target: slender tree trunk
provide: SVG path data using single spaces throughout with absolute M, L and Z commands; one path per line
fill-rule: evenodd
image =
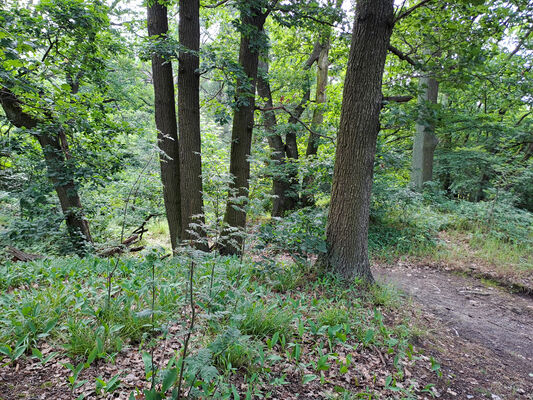
M 317 62 L 316 106 L 313 115 L 311 125 L 313 132 L 309 135 L 306 153 L 306 158 L 316 156 L 319 146 L 319 136 L 314 133 L 323 124 L 324 108 L 326 101 L 326 90 L 328 79 L 329 57 L 328 59 L 330 44 L 330 31 L 328 30 L 324 38 L 321 40 L 320 51 Z M 310 206 L 314 205 L 314 196 L 311 189 L 315 178 L 311 174 L 304 177 L 304 194 L 302 197 L 302 202 L 303 206 Z
M 176 115 L 172 66 L 171 62 L 153 53 L 152 58 L 152 71 L 154 90 L 155 112 L 155 121 L 158 132 L 157 136 L 160 153 L 160 165 L 164 200 L 172 248 L 175 249 L 183 236 L 183 231 L 181 220 L 180 176 L 179 163 L 179 148 Z M 167 8 L 154 0 L 147 10 L 148 30 L 149 35 L 164 38 L 168 31 L 168 25 Z
M 291 161 L 296 161 L 299 157 L 297 141 L 296 129 L 290 129 L 286 134 L 285 143 L 280 135 L 276 133 L 274 128 L 277 124 L 274 112 L 264 113 L 267 132 L 269 132 L 269 145 L 272 151 L 272 158 L 274 165 L 279 164 L 282 168 L 283 172 L 273 177 L 273 193 L 275 196 L 273 203 L 272 216 L 277 217 L 282 217 L 288 212 L 296 208 L 300 200 L 298 190 L 298 172 L 297 165 Z M 300 102 L 291 114 L 288 121 L 289 125 L 294 126 L 299 124 L 298 120 L 303 113 L 310 99 L 310 85 L 309 80 L 307 80 L 302 98 Z M 265 104 L 266 108 L 272 108 L 273 104 L 269 81 L 259 76 L 258 79 L 257 89 L 259 96 L 267 100 Z M 304 65 L 304 71 L 309 70 L 315 61 L 318 61 L 322 48 L 321 42 L 318 40 L 315 44 L 311 53 Z M 268 73 L 268 63 L 260 61 L 260 69 Z
M 179 41 L 184 50 L 179 53 L 178 84 L 178 117 L 180 149 L 179 159 L 180 163 L 180 183 L 182 224 L 184 231 L 183 239 L 194 241 L 197 248 L 208 250 L 207 238 L 203 226 L 205 222 L 203 204 L 201 150 L 199 84 L 199 57 L 200 37 L 199 0 L 180 1 L 179 14 Z
M 59 133 L 55 134 L 39 130 L 34 134 L 42 148 L 48 175 L 53 184 L 59 200 L 61 208 L 65 218 L 68 231 L 76 251 L 80 254 L 85 254 L 87 244 L 93 244 L 88 223 L 83 214 L 83 209 L 77 186 L 71 173 L 66 165 L 66 154 L 63 150 L 60 138 L 64 133 L 59 125 L 55 129 Z M 0 93 L 0 100 L 5 113 L 10 122 L 17 127 L 23 127 L 27 129 L 35 129 L 40 124 L 46 124 L 50 127 L 54 125 L 52 121 L 48 122 L 41 121 L 22 110 L 20 103 L 16 96 L 6 88 L 1 88 Z
M 291 194 L 287 192 L 290 188 L 290 183 L 285 172 L 286 163 L 285 148 L 281 135 L 276 131 L 277 123 L 275 112 L 271 110 L 262 112 L 268 137 L 267 138 L 271 152 L 272 169 L 275 171 L 272 174 L 273 189 L 272 212 L 272 217 L 282 217 L 285 213 L 287 203 Z M 273 109 L 273 104 L 270 85 L 266 76 L 268 72 L 268 63 L 261 60 L 259 62 L 259 71 L 257 86 L 258 95 L 265 100 L 265 109 Z
M 331 202 L 327 226 L 327 254 L 318 262 L 346 280 L 350 280 L 357 276 L 367 281 L 373 281 L 368 256 L 368 232 L 370 201 L 377 135 L 379 131 L 379 117 L 382 100 L 381 86 L 386 56 L 393 25 L 393 0 L 358 0 L 357 4 L 350 52 L 343 95 L 343 101 L 338 136 Z
M 230 173 L 233 178 L 230 189 L 224 220 L 226 227 L 223 232 L 220 250 L 221 254 L 240 254 L 243 239 L 242 232 L 246 224 L 246 213 L 245 209 L 248 197 L 250 170 L 249 158 L 251 153 L 251 148 L 254 120 L 255 96 L 259 54 L 260 50 L 258 43 L 263 32 L 263 27 L 266 17 L 258 7 L 250 6 L 249 10 L 241 13 L 243 29 L 241 33 L 241 38 L 239 56 L 239 61 L 245 76 L 237 82 L 236 98 L 237 103 L 233 118 L 232 136 L 230 162 Z
M 415 190 L 422 191 L 424 183 L 432 180 L 434 153 L 438 141 L 435 135 L 435 126 L 434 121 L 431 115 L 431 104 L 436 104 L 438 95 L 438 83 L 436 79 L 430 76 L 424 76 L 419 78 L 419 86 L 420 94 L 418 98 L 419 115 L 416 125 L 416 133 L 414 138 L 413 147 L 411 183 Z

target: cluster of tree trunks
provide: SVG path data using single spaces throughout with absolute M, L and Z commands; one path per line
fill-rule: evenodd
M 318 261 L 347 280 L 356 276 L 371 281 L 367 244 L 371 187 L 380 113 L 383 102 L 381 87 L 385 60 L 394 23 L 393 0 L 359 0 L 357 4 L 350 52 L 344 88 L 340 125 L 338 135 L 331 203 L 327 226 L 327 253 Z M 164 201 L 173 250 L 184 240 L 204 250 L 208 249 L 204 225 L 202 192 L 199 84 L 199 47 L 200 43 L 199 0 L 180 3 L 178 90 L 178 118 L 176 112 L 172 62 L 156 53 L 152 54 L 152 65 L 156 120 Z M 268 64 L 260 59 L 263 27 L 270 10 L 243 1 L 240 5 L 242 25 L 239 58 L 242 74 L 237 80 L 232 132 L 230 171 L 232 177 L 224 220 L 225 227 L 219 248 L 221 254 L 238 254 L 243 242 L 242 233 L 246 225 L 246 205 L 249 187 L 251 146 L 253 133 L 256 90 L 264 102 L 263 113 L 274 165 L 285 166 L 299 158 L 294 128 L 283 139 L 277 130 L 277 121 L 268 78 Z M 80 252 L 92 240 L 75 181 L 67 166 L 68 144 L 61 126 L 48 114 L 38 118 L 24 111 L 17 96 L 5 86 L 0 89 L 0 100 L 6 115 L 13 125 L 31 130 L 42 147 L 49 175 L 57 193 L 70 235 Z M 420 111 L 413 157 L 413 185 L 418 188 L 431 177 L 433 154 L 436 143 L 433 126 L 427 123 L 430 104 L 437 102 L 438 82 L 430 75 L 420 78 Z M 317 62 L 316 106 L 313 113 L 306 157 L 317 155 L 320 135 L 316 132 L 323 123 L 323 114 L 328 76 L 328 57 L 331 29 L 327 28 L 321 35 L 304 67 L 306 71 Z M 298 194 L 296 169 L 290 167 L 288 174 L 273 177 L 273 216 L 282 216 L 299 204 L 311 205 L 315 202 L 311 193 Z M 167 6 L 156 1 L 148 4 L 148 34 L 163 41 L 168 33 Z M 308 82 L 301 101 L 290 114 L 289 124 L 297 125 L 310 97 L 310 86 Z M 304 179 L 305 186 L 312 186 L 312 176 Z
M 152 56 L 152 78 L 154 89 L 154 106 L 158 144 L 160 152 L 160 164 L 164 201 L 172 248 L 176 248 L 180 240 L 184 237 L 182 221 L 182 214 L 180 190 L 180 171 L 179 152 L 178 131 L 176 115 L 172 63 L 154 52 Z M 148 27 L 148 34 L 153 37 L 165 38 L 168 31 L 168 22 L 167 7 L 154 0 L 148 7 L 147 17 Z
M 179 43 L 181 49 L 178 62 L 178 119 L 176 115 L 172 62 L 156 53 L 152 54 L 152 78 L 154 87 L 155 117 L 160 153 L 160 161 L 164 200 L 172 248 L 176 249 L 180 242 L 184 241 L 203 250 L 208 249 L 204 225 L 202 188 L 199 83 L 199 49 L 200 43 L 199 0 L 193 0 L 180 3 Z M 165 5 L 154 1 L 148 5 L 148 34 L 163 41 L 168 35 L 168 11 Z

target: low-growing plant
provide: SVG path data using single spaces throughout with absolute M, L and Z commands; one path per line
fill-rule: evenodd
M 240 311 L 242 318 L 238 323 L 239 328 L 242 333 L 252 335 L 259 338 L 263 338 L 274 335 L 277 331 L 281 335 L 289 336 L 291 332 L 291 327 L 292 315 L 285 311 L 280 309 L 276 304 L 272 306 L 268 307 L 262 302 L 246 303 Z

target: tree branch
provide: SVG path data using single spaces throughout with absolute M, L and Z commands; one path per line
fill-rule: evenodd
M 515 123 L 515 127 L 518 127 L 527 116 L 531 114 L 531 110 L 530 112 L 528 112 L 521 116 L 517 122 Z
M 408 102 L 413 99 L 413 96 L 409 95 L 406 95 L 402 96 L 384 96 L 382 102 L 382 107 L 390 102 L 403 103 Z
M 395 55 L 400 59 L 407 62 L 412 65 L 416 67 L 418 67 L 420 63 L 418 63 L 408 55 L 404 53 L 397 48 L 389 44 L 388 49 L 388 50 Z
M 292 112 L 284 106 L 275 106 L 277 107 L 272 107 L 264 108 L 256 107 L 257 110 L 264 112 L 278 110 L 282 110 L 286 112 L 288 114 L 296 121 L 301 124 L 304 128 L 312 134 L 316 135 L 316 136 L 325 138 L 333 142 L 334 144 L 335 140 L 335 139 L 329 136 L 324 135 L 320 134 L 315 131 L 314 131 L 304 122 L 300 119 Z
M 422 0 L 421 2 L 411 7 L 401 14 L 396 17 L 393 22 L 395 24 L 400 20 L 407 17 L 408 16 L 417 9 L 422 6 L 428 3 L 433 0 Z
M 210 5 L 204 5 L 201 7 L 208 8 L 216 8 L 222 5 L 223 5 L 229 1 L 230 0 L 222 0 L 218 2 L 218 3 Z
M 514 50 L 510 53 L 507 59 L 508 60 L 509 60 L 518 52 L 525 42 L 531 33 L 533 29 L 531 26 L 525 35 L 518 43 Z

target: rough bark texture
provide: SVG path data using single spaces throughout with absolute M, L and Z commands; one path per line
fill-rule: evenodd
M 47 123 L 36 118 L 22 110 L 20 103 L 16 96 L 8 88 L 1 88 L 0 93 L 0 100 L 5 113 L 10 122 L 17 127 L 23 127 L 27 129 L 35 129 L 34 134 L 42 148 L 49 177 L 53 184 L 59 199 L 61 208 L 65 217 L 67 228 L 77 252 L 84 253 L 86 244 L 92 242 L 89 225 L 83 214 L 83 210 L 77 186 L 66 165 L 66 154 L 63 150 L 60 138 L 63 133 L 60 126 L 56 126 L 57 134 L 53 134 L 39 129 L 39 124 L 46 124 L 53 127 L 53 121 Z
M 281 136 L 276 130 L 277 124 L 276 116 L 273 110 L 267 111 L 273 108 L 273 104 L 271 90 L 269 82 L 266 76 L 268 72 L 268 65 L 265 61 L 259 60 L 259 67 L 260 72 L 258 76 L 257 87 L 258 94 L 264 101 L 264 108 L 267 109 L 263 114 L 268 143 L 271 150 L 271 159 L 274 170 L 272 174 L 273 189 L 272 212 L 272 217 L 282 217 L 287 209 L 287 203 L 291 201 L 290 197 L 291 193 L 288 193 L 290 186 L 290 182 L 283 169 L 286 165 L 286 156 L 285 145 Z
M 204 251 L 208 249 L 206 234 L 202 228 L 205 222 L 203 206 L 202 184 L 201 143 L 200 121 L 199 80 L 199 52 L 200 43 L 199 0 L 180 1 L 179 14 L 179 41 L 185 50 L 180 52 L 179 57 L 178 82 L 178 119 L 180 152 L 179 156 L 180 168 L 180 183 L 182 224 L 184 231 L 183 240 L 193 240 L 196 246 Z
M 418 120 L 416 124 L 416 133 L 414 138 L 413 147 L 411 183 L 416 190 L 421 191 L 424 183 L 432 180 L 434 153 L 438 141 L 434 133 L 435 131 L 434 124 L 430 115 L 430 103 L 436 104 L 438 95 L 438 83 L 435 78 L 428 76 L 419 77 L 419 86 L 420 94 L 418 98 L 419 114 Z
M 328 79 L 329 57 L 328 59 L 330 45 L 329 40 L 330 31 L 328 31 L 325 37 L 320 41 L 320 52 L 317 61 L 317 67 L 316 102 L 316 107 L 313 113 L 311 125 L 313 132 L 310 133 L 306 151 L 306 157 L 311 157 L 316 156 L 319 146 L 319 136 L 314 133 L 322 125 L 324 112 L 323 106 L 326 102 L 326 90 Z M 303 206 L 310 206 L 314 205 L 314 196 L 310 189 L 313 185 L 314 179 L 313 175 L 307 175 L 304 179 L 304 194 L 302 197 L 302 202 Z
M 152 77 L 154 88 L 155 112 L 155 121 L 158 132 L 158 144 L 160 151 L 160 163 L 164 200 L 172 248 L 175 249 L 183 235 L 181 219 L 180 177 L 179 162 L 179 148 L 176 115 L 175 104 L 173 75 L 171 62 L 165 60 L 156 54 L 152 54 Z M 148 26 L 148 35 L 153 36 L 159 36 L 163 38 L 168 32 L 168 25 L 167 8 L 155 1 L 148 8 L 147 16 Z
M 246 223 L 246 217 L 245 204 L 248 197 L 250 170 L 249 156 L 250 158 L 254 118 L 256 81 L 258 69 L 259 49 L 257 44 L 262 33 L 266 15 L 262 13 L 261 9 L 252 7 L 245 13 L 241 13 L 242 23 L 245 28 L 241 34 L 239 57 L 239 62 L 246 78 L 237 82 L 236 98 L 238 103 L 234 112 L 233 121 L 230 160 L 230 173 L 234 179 L 230 186 L 230 191 L 224 219 L 226 227 L 223 232 L 220 250 L 221 254 L 236 254 L 240 253 L 243 239 L 241 234 L 234 235 L 240 230 L 244 230 Z
M 338 136 L 331 202 L 327 226 L 327 254 L 319 260 L 327 268 L 331 269 L 342 278 L 349 280 L 357 276 L 367 281 L 373 281 L 368 258 L 368 231 L 370 200 L 377 135 L 379 131 L 379 117 L 382 100 L 381 86 L 385 60 L 393 24 L 393 0 L 358 0 L 356 8 L 356 12 L 350 52 L 343 95 L 343 101 Z

